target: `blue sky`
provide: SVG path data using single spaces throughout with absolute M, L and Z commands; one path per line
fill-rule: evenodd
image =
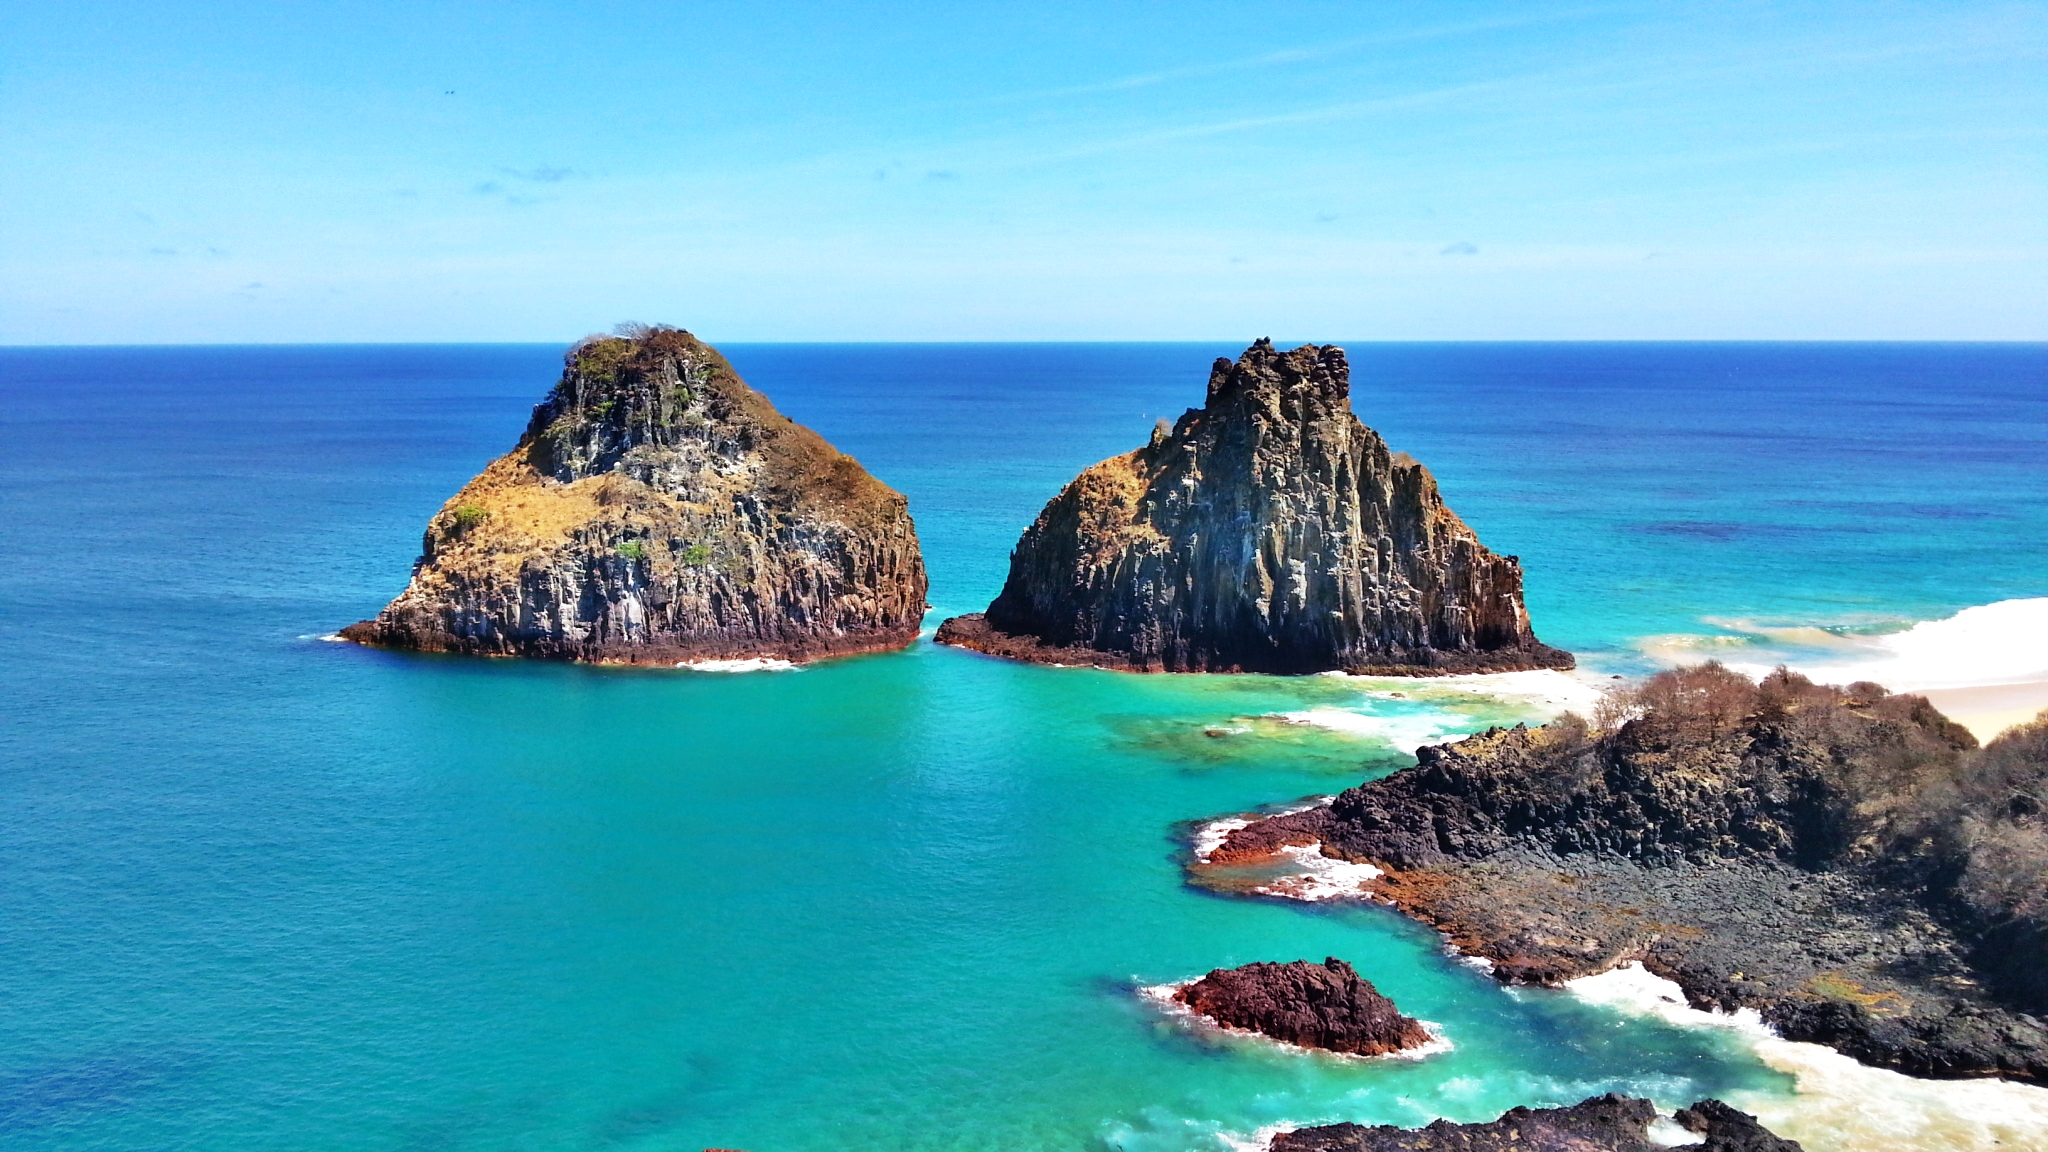
M 679 323 L 715 340 L 1123 339 L 2048 338 L 2048 5 L 1874 4 L 997 4 L 101 4 L 17 0 L 0 7 L 0 343 L 566 339 L 628 319 Z

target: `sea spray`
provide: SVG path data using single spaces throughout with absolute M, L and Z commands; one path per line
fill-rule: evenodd
M 696 672 L 717 673 L 780 672 L 798 670 L 799 666 L 791 661 L 772 658 L 744 658 L 740 659 L 714 659 L 678 662 L 677 668 Z
M 1811 1152 L 1922 1152 L 1935 1148 L 1960 1152 L 1999 1152 L 2039 1146 L 2048 1130 L 2048 1089 L 1998 1080 L 1925 1080 L 1865 1065 L 1822 1045 L 1783 1040 L 1751 1008 L 1727 1013 L 1690 1008 L 1680 986 L 1633 963 L 1565 983 L 1565 989 L 1576 998 L 1630 1015 L 1659 1019 L 1678 1026 L 1728 1029 L 1739 1035 L 1763 1063 L 1794 1078 L 1792 1095 L 1751 1091 L 1732 1093 L 1730 1102 L 1756 1114 L 1772 1131 L 1799 1141 Z

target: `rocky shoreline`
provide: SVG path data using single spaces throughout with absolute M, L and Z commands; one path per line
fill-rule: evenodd
M 1652 1101 L 1609 1093 L 1566 1107 L 1539 1109 L 1517 1107 L 1491 1122 L 1459 1124 L 1441 1120 L 1417 1129 L 1344 1123 L 1300 1129 L 1275 1136 L 1269 1152 L 1659 1152 L 1669 1145 L 1652 1138 L 1651 1128 L 1660 1115 Z M 1773 1135 L 1755 1118 L 1712 1098 L 1678 1111 L 1674 1122 L 1702 1139 L 1688 1146 L 1700 1152 L 1802 1152 L 1799 1143 Z
M 1825 1044 L 1864 1063 L 1929 1078 L 1997 1077 L 2048 1085 L 2048 1031 L 2031 984 L 2042 957 L 2024 915 L 2039 885 L 2018 884 L 2021 903 L 2002 911 L 1971 905 L 1970 875 L 1993 865 L 1957 844 L 2005 844 L 2038 830 L 2034 794 L 2044 773 L 2024 740 L 2048 746 L 2048 730 L 1977 754 L 1973 740 L 1916 697 L 1892 697 L 1869 685 L 1827 690 L 1787 676 L 1757 687 L 1712 667 L 1654 680 L 1646 691 L 1676 690 L 1665 699 L 1636 700 L 1636 714 L 1604 732 L 1572 717 L 1543 729 L 1495 730 L 1453 745 L 1422 749 L 1417 766 L 1347 791 L 1328 805 L 1248 822 L 1193 867 L 1198 881 L 1229 889 L 1232 873 L 1315 843 L 1323 855 L 1380 867 L 1367 892 L 1440 929 L 1458 950 L 1489 961 L 1501 982 L 1554 985 L 1634 961 L 1679 985 L 1695 1008 L 1756 1011 L 1785 1038 Z

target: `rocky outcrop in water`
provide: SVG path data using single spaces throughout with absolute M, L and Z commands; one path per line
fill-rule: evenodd
M 1517 558 L 1492 554 L 1444 503 L 1427 468 L 1388 446 L 1351 412 L 1349 369 L 1342 348 L 1309 345 L 1283 353 L 1262 339 L 1234 363 L 1219 359 L 1211 371 L 1206 404 L 1168 427 L 1163 420 L 1147 446 L 1088 468 L 1048 504 L 1017 545 L 1006 584 L 987 612 L 948 620 L 938 640 L 1016 659 L 1143 670 L 1299 673 L 1338 670 L 1392 674 L 1468 672 L 1573 666 L 1570 655 L 1539 643 L 1531 630 Z
M 1825 1043 L 1864 1062 L 1927 1077 L 1997 1076 L 2048 1084 L 2048 1039 L 2038 978 L 2048 959 L 2038 940 L 2048 878 L 2048 833 L 2037 816 L 2048 787 L 2048 723 L 2013 733 L 1979 754 L 1972 737 L 1916 696 L 1892 696 L 1873 684 L 1830 689 L 1781 672 L 1758 684 L 1712 665 L 1660 675 L 1624 699 L 1604 727 L 1570 717 L 1540 729 L 1493 730 L 1455 744 L 1420 750 L 1417 766 L 1344 792 L 1327 806 L 1256 821 L 1231 833 L 1200 868 L 1226 870 L 1272 857 L 1279 847 L 1320 843 L 1322 854 L 1386 868 L 1372 892 L 1443 930 L 1460 949 L 1491 960 L 1502 981 L 1553 984 L 1634 961 L 1679 984 L 1695 1008 L 1755 1008 L 1787 1038 Z
M 1305 1128 L 1274 1137 L 1270 1152 L 1660 1152 L 1666 1146 L 1652 1140 L 1649 1131 L 1659 1112 L 1649 1100 L 1607 1094 L 1567 1107 L 1543 1109 L 1515 1108 L 1490 1123 L 1458 1124 L 1440 1120 L 1420 1129 L 1342 1124 Z M 1701 1152 L 1802 1152 L 1799 1143 L 1776 1136 L 1749 1115 L 1711 1098 L 1678 1111 L 1675 1120 L 1704 1139 L 1687 1147 Z
M 341 633 L 357 642 L 419 650 L 635 663 L 741 658 L 808 659 L 902 647 L 915 638 L 925 607 L 926 575 L 906 500 L 745 384 L 722 356 L 687 332 L 660 327 L 581 342 L 568 354 L 561 380 L 537 408 L 520 443 L 465 486 L 430 522 L 408 588 L 376 617 Z
M 1228 1027 L 1255 1031 L 1284 1043 L 1355 1055 L 1381 1055 L 1426 1045 L 1433 1039 L 1421 1023 L 1405 1016 L 1345 961 L 1329 957 L 1321 966 L 1303 960 L 1284 963 L 1257 962 L 1232 969 L 1218 969 L 1178 990 L 1173 997 L 1194 1011 Z

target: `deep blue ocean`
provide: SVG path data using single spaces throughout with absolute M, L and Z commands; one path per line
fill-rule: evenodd
M 1333 678 L 1159 677 L 1016 666 L 930 645 L 780 674 L 635 671 L 382 653 L 318 639 L 372 613 L 403 587 L 427 517 L 513 441 L 559 370 L 559 347 L 433 346 L 0 349 L 0 1147 L 15 1149 L 477 1150 L 1212 1149 L 1280 1121 L 1473 1119 L 1617 1088 L 1679 1105 L 1710 1093 L 1787 1093 L 1788 1081 L 1724 1035 L 1613 1015 L 1558 993 L 1510 993 L 1443 954 L 1434 936 L 1379 908 L 1218 898 L 1183 882 L 1187 822 L 1334 790 L 1404 763 L 1400 726 L 1466 730 L 1527 715 L 1528 701 L 1430 690 L 1392 701 Z M 1648 671 L 1667 636 L 1743 635 L 1783 624 L 1878 632 L 1998 600 L 2048 596 L 2048 345 L 1362 344 L 1350 347 L 1358 415 L 1435 471 L 1447 499 L 1492 549 L 1522 557 L 1536 631 L 1603 676 Z M 994 595 L 1017 533 L 1076 470 L 1143 442 L 1154 421 L 1200 403 L 1215 345 L 723 346 L 747 380 L 909 497 L 933 579 L 931 626 Z M 1135 990 L 1223 965 L 1340 955 L 1456 1046 L 1420 1061 L 1343 1061 L 1204 1037 L 1158 1014 Z M 1365 716 L 1351 729 L 1271 722 L 1313 708 Z

